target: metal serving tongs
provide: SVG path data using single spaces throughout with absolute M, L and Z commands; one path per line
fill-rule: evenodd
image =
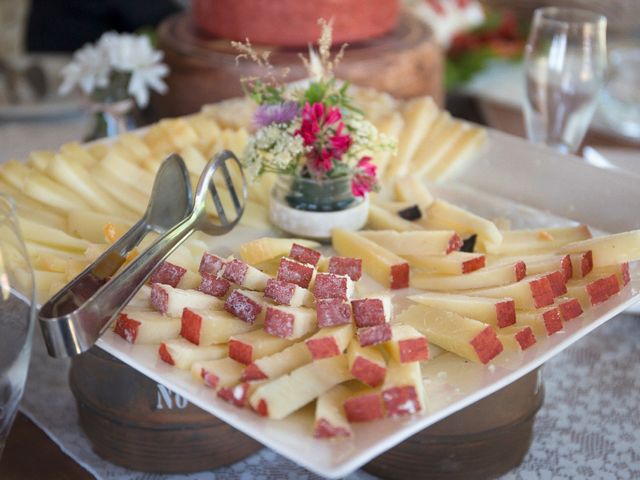
M 244 211 L 247 193 L 246 183 L 238 159 L 229 151 L 223 151 L 210 160 L 200 177 L 194 199 L 192 192 L 189 175 L 180 155 L 174 154 L 165 159 L 156 176 L 148 206 L 143 218 L 118 240 L 94 262 L 45 304 L 39 310 L 39 319 L 49 354 L 54 357 L 63 357 L 76 355 L 90 348 L 104 332 L 112 321 L 142 286 L 157 266 L 196 230 L 215 236 L 226 234 L 238 223 Z M 224 207 L 214 181 L 214 174 L 221 170 L 236 216 L 230 221 Z M 129 254 L 151 230 L 162 235 L 119 273 L 114 275 L 125 262 Z M 242 200 L 238 196 L 227 163 L 234 162 L 239 168 L 242 187 Z M 205 211 L 205 202 L 210 191 L 220 224 L 212 223 Z

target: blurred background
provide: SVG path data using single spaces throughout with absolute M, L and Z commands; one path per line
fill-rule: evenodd
M 58 97 L 59 72 L 74 51 L 108 31 L 146 33 L 163 53 L 171 72 L 166 80 L 170 90 L 164 95 L 153 95 L 149 106 L 138 116 L 137 125 L 143 125 L 159 118 L 194 113 L 206 104 L 243 94 L 238 79 L 255 74 L 254 65 L 237 64 L 229 41 L 250 38 L 257 47 L 275 51 L 271 61 L 277 68 L 290 70 L 289 78 L 294 81 L 306 74 L 297 58 L 318 35 L 317 17 L 334 18 L 335 45 L 348 41 L 349 53 L 338 70 L 339 77 L 404 98 L 430 94 L 455 115 L 518 135 L 525 136 L 522 106 L 525 96 L 522 59 L 534 9 L 551 5 L 584 8 L 606 15 L 609 64 L 608 80 L 583 145 L 615 147 L 619 150 L 611 153 L 623 166 L 636 165 L 631 157 L 619 148 L 636 147 L 640 141 L 640 96 L 633 87 L 640 79 L 640 2 L 633 0 L 349 0 L 327 0 L 308 2 L 293 0 L 19 0 L 0 0 L 0 122 L 86 116 L 86 100 L 79 96 Z M 62 135 L 82 139 L 87 122 L 79 120 Z M 37 148 L 51 147 L 50 132 L 45 131 Z M 7 151 L 11 157 L 22 151 Z

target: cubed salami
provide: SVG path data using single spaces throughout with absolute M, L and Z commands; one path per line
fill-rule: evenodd
M 578 300 L 573 298 L 571 298 L 563 301 L 558 304 L 558 308 L 559 308 L 563 321 L 568 321 L 578 317 L 583 314 L 583 310 Z
M 164 289 L 159 286 L 162 284 L 154 283 L 151 290 L 150 301 L 151 306 L 156 310 L 162 313 L 166 313 L 168 307 L 169 297 L 168 292 Z
M 313 266 L 301 263 L 288 258 L 282 258 L 280 261 L 279 268 L 277 274 L 277 279 L 281 281 L 292 283 L 303 288 L 308 288 L 313 278 L 315 270 Z
M 286 338 L 292 335 L 295 318 L 293 314 L 284 311 L 277 308 L 267 307 L 265 318 L 264 330 L 268 333 L 277 337 Z
M 244 262 L 238 259 L 232 259 L 231 261 L 227 262 L 222 273 L 223 278 L 231 282 L 238 284 L 242 284 L 245 278 L 246 274 L 248 270 L 248 265 Z
M 342 257 L 335 256 L 330 258 L 328 268 L 329 273 L 340 275 L 347 275 L 353 281 L 358 281 L 362 275 L 362 260 L 358 258 Z
M 421 409 L 420 399 L 415 386 L 411 385 L 399 386 L 387 389 L 382 392 L 382 397 L 388 417 L 396 417 L 406 415 L 414 414 L 420 411 Z
M 156 283 L 166 284 L 175 288 L 183 277 L 187 270 L 184 268 L 166 261 L 160 264 L 154 271 L 151 276 L 149 281 L 151 284 Z
M 289 257 L 301 263 L 309 264 L 315 267 L 318 263 L 321 257 L 321 253 L 313 249 L 294 243 L 291 248 L 290 252 Z
M 386 319 L 383 301 L 377 298 L 365 298 L 351 301 L 355 323 L 357 327 L 369 327 L 386 323 Z
M 233 386 L 220 388 L 217 393 L 218 397 L 238 407 L 244 407 L 247 403 L 249 395 L 250 385 L 248 382 L 242 382 Z
M 392 339 L 392 330 L 390 324 L 384 322 L 384 324 L 368 327 L 358 328 L 357 334 L 360 345 L 364 347 L 383 343 Z
M 321 299 L 316 302 L 317 323 L 320 328 L 347 324 L 351 322 L 351 309 L 348 303 L 338 298 L 330 298 L 326 299 Z
M 239 290 L 234 290 L 229 296 L 225 302 L 224 307 L 225 310 L 238 318 L 248 323 L 253 324 L 262 311 L 262 306 L 257 302 Z
M 205 252 L 202 257 L 200 262 L 199 269 L 199 274 L 204 274 L 217 275 L 222 269 L 225 263 L 225 261 L 219 257 L 211 253 Z
M 122 313 L 118 317 L 114 328 L 114 332 L 130 343 L 135 343 L 138 331 L 138 328 L 142 323 L 132 319 L 130 319 L 126 314 Z
M 227 293 L 230 287 L 230 282 L 223 278 L 218 278 L 215 274 L 202 273 L 201 275 L 202 277 L 200 285 L 198 286 L 198 290 L 204 293 L 220 298 L 224 297 Z
M 316 299 L 337 298 L 348 300 L 351 294 L 353 286 L 348 276 L 332 274 L 330 273 L 318 273 L 315 280 L 314 292 Z
M 345 400 L 343 407 L 346 415 L 349 422 L 359 422 L 370 421 L 383 418 L 384 416 L 384 409 L 382 400 L 379 392 L 374 391 L 369 393 L 357 395 Z
M 264 294 L 266 298 L 272 299 L 275 303 L 283 305 L 289 305 L 296 289 L 296 285 L 292 283 L 283 281 L 276 279 L 268 279 Z

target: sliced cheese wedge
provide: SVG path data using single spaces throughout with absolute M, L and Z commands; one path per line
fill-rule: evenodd
M 387 374 L 382 389 L 381 396 L 388 417 L 396 417 L 414 414 L 425 410 L 425 406 L 424 389 L 420 366 L 419 362 L 405 363 L 399 363 L 391 360 L 388 365 Z
M 591 251 L 592 253 L 593 267 L 607 266 L 640 260 L 640 230 L 621 233 L 588 239 L 571 243 L 562 247 L 561 251 L 565 253 L 577 253 Z
M 517 262 L 512 264 L 495 265 L 491 267 L 487 267 L 468 274 L 458 275 L 434 275 L 428 272 L 416 271 L 412 272 L 411 281 L 411 287 L 427 290 L 446 292 L 495 287 L 512 283 L 518 282 L 524 278 L 526 274 L 526 266 L 524 262 Z
M 351 379 L 345 355 L 340 355 L 333 357 L 314 361 L 259 387 L 250 398 L 250 406 L 262 416 L 274 419 L 283 419 L 337 385 Z
M 510 298 L 494 298 L 474 296 L 459 294 L 425 292 L 417 295 L 407 297 L 414 302 L 444 310 L 452 311 L 464 316 L 472 318 L 499 328 L 503 328 L 515 323 L 516 315 L 515 302 Z
M 254 381 L 268 379 L 274 379 L 292 371 L 299 367 L 312 361 L 312 356 L 304 342 L 299 342 L 288 347 L 279 352 L 258 359 L 247 366 L 242 375 L 242 381 Z
M 386 364 L 383 354 L 375 347 L 362 347 L 356 339 L 352 339 L 347 350 L 347 358 L 349 370 L 354 377 L 361 382 L 372 387 L 380 386 L 384 380 L 386 372 Z
M 180 319 L 166 316 L 152 310 L 130 308 L 126 308 L 118 317 L 114 325 L 114 332 L 130 343 L 141 344 L 159 344 L 167 340 L 177 338 L 180 332 Z
M 343 256 L 357 257 L 362 259 L 364 271 L 385 287 L 393 289 L 405 288 L 409 286 L 409 265 L 404 259 L 368 239 L 361 236 L 356 233 L 341 229 L 335 229 L 332 233 L 332 243 L 334 248 Z
M 229 357 L 237 361 L 246 365 L 250 364 L 259 358 L 270 355 L 283 350 L 294 343 L 286 339 L 274 336 L 263 330 L 254 330 L 245 333 L 234 335 L 229 339 L 228 351 Z
M 353 431 L 347 419 L 344 409 L 343 404 L 346 399 L 350 397 L 353 393 L 349 388 L 343 385 L 338 385 L 318 397 L 315 410 L 314 435 L 315 438 L 326 438 L 349 437 L 353 436 Z
M 393 253 L 400 255 L 445 255 L 460 249 L 462 245 L 462 240 L 456 232 L 451 230 L 438 231 L 434 230 L 430 231 L 422 230 L 424 231 L 399 232 L 391 230 L 383 230 L 381 231 L 361 231 L 360 235 L 377 243 Z
M 450 229 L 455 231 L 462 236 L 477 234 L 480 241 L 500 245 L 502 241 L 503 235 L 493 222 L 443 200 L 437 199 L 431 205 L 426 212 L 425 217 L 417 221 L 425 228 L 433 230 L 443 230 Z
M 426 254 L 414 255 L 400 255 L 409 262 L 410 266 L 423 270 L 431 274 L 448 275 L 458 275 L 467 274 L 475 271 L 484 268 L 486 263 L 485 255 L 481 253 L 470 253 L 457 251 L 453 251 L 446 255 L 430 255 Z
M 226 344 L 213 345 L 207 346 L 198 346 L 182 338 L 165 341 L 160 345 L 158 353 L 160 358 L 165 362 L 178 368 L 187 370 L 191 368 L 192 364 L 197 361 L 201 361 L 216 360 L 227 356 L 228 348 Z
M 397 322 L 412 326 L 425 336 L 429 342 L 437 345 L 446 350 L 472 361 L 486 364 L 503 350 L 503 346 L 498 339 L 494 330 L 491 326 L 455 313 L 437 309 L 423 305 L 414 305 L 405 310 L 396 318 Z
M 408 231 L 419 231 L 423 229 L 419 224 L 406 220 L 399 216 L 397 212 L 393 212 L 372 203 L 369 208 L 369 213 L 366 227 L 375 230 L 393 230 L 401 232 Z
M 489 240 L 485 241 L 482 245 L 487 253 L 503 255 L 517 255 L 538 254 L 547 252 L 552 253 L 557 251 L 567 244 L 578 241 L 591 238 L 591 233 L 589 229 L 586 225 L 577 225 L 579 226 L 535 229 L 502 231 L 503 240 L 500 243 Z M 565 253 L 572 253 L 563 249 L 561 251 Z

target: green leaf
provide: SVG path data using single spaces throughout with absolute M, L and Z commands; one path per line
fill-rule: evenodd
M 326 86 L 319 82 L 312 82 L 307 89 L 304 96 L 304 100 L 311 104 L 318 103 L 322 103 L 326 92 Z

